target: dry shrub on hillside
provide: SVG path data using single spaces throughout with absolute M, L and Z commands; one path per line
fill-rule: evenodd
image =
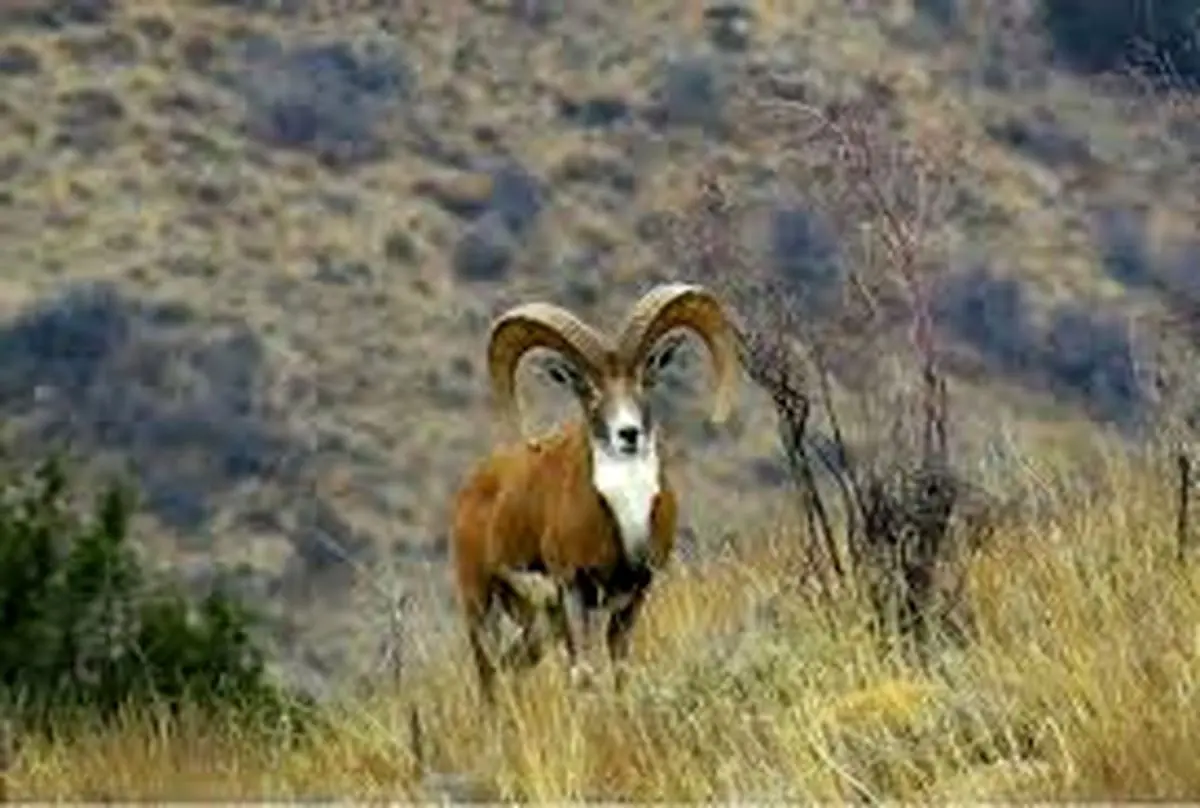
M 953 459 L 949 400 L 934 321 L 933 284 L 943 264 L 936 241 L 952 168 L 931 159 L 931 145 L 904 138 L 879 87 L 861 102 L 823 110 L 778 102 L 765 113 L 748 107 L 735 117 L 759 136 L 767 130 L 784 144 L 783 172 L 789 184 L 804 188 L 805 238 L 790 240 L 810 251 L 799 262 L 769 261 L 747 243 L 745 227 L 753 220 L 753 205 L 736 205 L 713 173 L 706 176 L 694 206 L 671 223 L 669 245 L 674 261 L 721 290 L 739 314 L 743 361 L 750 378 L 769 394 L 778 415 L 781 441 L 809 530 L 810 570 L 827 593 L 864 585 L 882 637 L 913 637 L 921 647 L 933 632 L 952 627 L 961 636 L 961 619 L 949 620 L 968 552 L 978 547 L 986 529 L 980 498 Z M 897 350 L 897 336 L 907 335 L 906 344 Z
M 1160 304 L 1139 316 L 1133 337 L 1139 360 L 1136 370 L 1146 398 L 1142 437 L 1158 452 L 1165 480 L 1174 472 L 1177 555 L 1182 561 L 1192 541 L 1188 514 L 1194 486 L 1194 448 L 1200 435 L 1200 409 L 1196 405 L 1200 391 L 1194 370 L 1196 351 L 1200 349 L 1200 235 L 1186 227 L 1154 248 L 1149 209 L 1105 211 L 1098 229 L 1106 266 L 1111 276 L 1134 292 L 1151 292 Z M 1164 199 L 1159 204 L 1185 221 L 1200 216 L 1200 83 L 1153 48 L 1143 48 L 1139 56 L 1096 82 L 1123 106 L 1126 119 L 1135 125 L 1156 127 L 1172 135 L 1173 143 L 1188 159 L 1181 187 L 1195 191 L 1189 197 Z
M 289 433 L 267 393 L 271 368 L 262 340 L 241 322 L 225 327 L 205 321 L 186 305 L 150 302 L 129 296 L 110 284 L 69 285 L 0 326 L 0 414 L 19 440 L 18 447 L 30 453 L 49 443 L 62 442 L 89 453 L 118 452 L 130 462 L 146 506 L 171 526 L 186 532 L 200 531 L 212 516 L 218 496 L 254 477 L 294 475 L 305 457 L 298 437 Z

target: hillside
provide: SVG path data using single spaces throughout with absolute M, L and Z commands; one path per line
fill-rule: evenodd
M 788 173 L 784 133 L 748 129 L 745 104 L 858 100 L 885 106 L 895 133 L 939 142 L 956 190 L 936 231 L 945 276 L 938 287 L 941 333 L 952 347 L 962 400 L 984 428 L 990 419 L 1121 421 L 1146 403 L 1127 317 L 1186 312 L 1200 300 L 1200 134 L 1193 111 L 1087 78 L 1050 58 L 1035 3 L 988 4 L 800 0 L 748 3 L 749 43 L 721 42 L 698 2 L 497 0 L 384 3 L 367 0 L 18 0 L 0 9 L 0 369 L 0 405 L 18 448 L 33 451 L 65 438 L 100 469 L 130 468 L 144 493 L 146 547 L 200 582 L 224 566 L 278 619 L 288 655 L 325 672 L 373 646 L 389 615 L 378 590 L 398 585 L 433 619 L 442 612 L 445 507 L 460 474 L 491 437 L 480 357 L 489 317 L 530 295 L 558 300 L 599 321 L 613 318 L 654 279 L 689 276 L 691 267 L 673 265 L 655 223 L 693 201 L 701 171 L 715 169 L 770 215 L 761 262 L 785 284 L 810 284 L 812 267 L 825 253 L 803 177 Z M 748 385 L 731 429 L 712 431 L 698 424 L 705 381 L 696 361 L 685 375 L 678 422 L 688 458 L 685 552 L 726 542 L 786 484 L 771 407 Z M 529 385 L 546 416 L 568 403 Z

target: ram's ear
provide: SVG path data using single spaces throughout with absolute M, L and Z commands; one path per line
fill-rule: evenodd
M 643 365 L 642 372 L 643 380 L 647 387 L 651 387 L 657 383 L 660 373 L 673 362 L 680 347 L 686 340 L 686 334 L 682 332 L 674 332 L 666 335 L 656 343 L 649 353 Z

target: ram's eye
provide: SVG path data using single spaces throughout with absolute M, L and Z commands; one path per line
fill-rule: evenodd
M 659 348 L 649 359 L 647 367 L 651 375 L 655 374 L 663 370 L 673 361 L 679 348 L 683 342 L 683 335 L 673 335 L 668 337 L 661 343 Z
M 581 378 L 574 368 L 562 361 L 550 359 L 542 363 L 541 367 L 547 378 L 556 384 L 573 388 L 579 385 Z

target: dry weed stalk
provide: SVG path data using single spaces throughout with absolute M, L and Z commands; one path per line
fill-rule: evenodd
M 0 802 L 9 802 L 9 779 L 15 753 L 15 741 L 12 723 L 6 716 L 0 719 Z
M 749 377 L 770 395 L 779 420 L 781 441 L 814 542 L 809 548 L 828 594 L 838 585 L 865 586 L 882 635 L 926 639 L 958 600 L 961 565 L 953 563 L 984 538 L 987 519 L 968 519 L 968 541 L 952 542 L 953 521 L 970 503 L 965 482 L 952 466 L 949 449 L 949 403 L 934 325 L 930 274 L 942 265 L 931 253 L 931 226 L 945 197 L 946 176 L 916 144 L 898 141 L 887 115 L 886 88 L 874 87 L 865 102 L 822 112 L 807 106 L 772 102 L 767 121 L 750 110 L 737 118 L 760 133 L 783 120 L 789 176 L 808 190 L 805 201 L 820 209 L 854 259 L 844 261 L 845 291 L 836 322 L 823 329 L 806 317 L 792 296 L 737 235 L 743 212 L 734 208 L 715 176 L 705 175 L 697 204 L 672 224 L 668 248 L 675 259 L 722 291 L 741 312 L 741 356 Z M 859 406 L 868 410 L 877 398 L 888 360 L 899 362 L 907 379 L 916 383 L 915 407 L 903 393 L 886 403 L 892 414 L 890 427 L 871 429 L 854 446 L 848 438 L 842 403 L 834 396 L 835 378 L 859 390 Z M 898 325 L 908 323 L 915 367 L 882 347 Z M 817 441 L 810 430 L 814 409 L 823 415 L 830 438 Z M 839 523 L 818 469 L 832 482 L 844 519 Z M 859 345 L 836 345 L 829 336 L 854 332 Z M 808 127 L 787 122 L 787 113 L 801 114 Z
M 1180 266 L 1152 276 L 1148 283 L 1161 300 L 1166 311 L 1140 316 L 1135 335 L 1143 361 L 1140 369 L 1149 398 L 1145 423 L 1153 428 L 1148 437 L 1173 464 L 1176 484 L 1176 553 L 1178 562 L 1186 561 L 1191 543 L 1190 502 L 1194 483 L 1192 450 L 1200 424 L 1200 411 L 1195 404 L 1199 391 L 1194 371 L 1194 352 L 1200 345 L 1200 287 L 1193 286 L 1187 253 L 1179 257 Z M 1191 184 L 1200 192 L 1200 86 L 1182 75 L 1170 59 L 1145 42 L 1122 69 L 1098 79 L 1100 86 L 1123 101 L 1131 118 L 1150 122 L 1166 131 L 1178 134 L 1180 143 L 1188 148 Z M 1182 246 L 1184 250 L 1200 250 L 1199 242 Z

